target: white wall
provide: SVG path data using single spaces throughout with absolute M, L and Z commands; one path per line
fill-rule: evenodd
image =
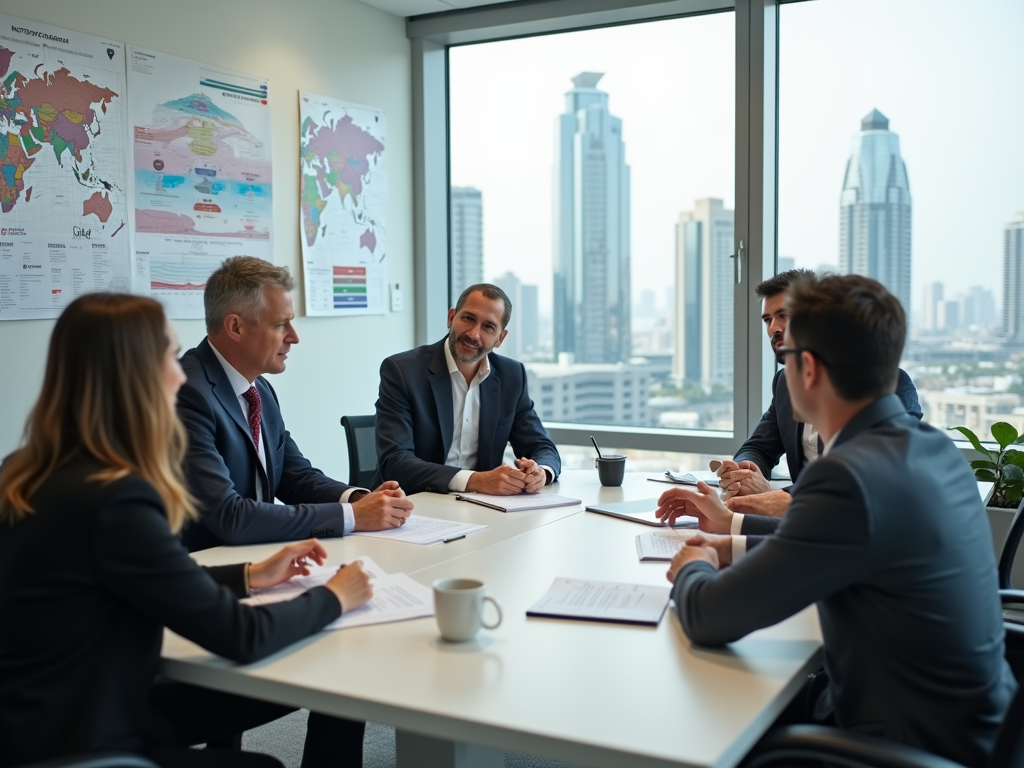
M 294 294 L 301 342 L 290 355 L 287 372 L 269 379 L 279 393 L 288 427 L 306 456 L 331 476 L 347 481 L 347 457 L 340 415 L 372 413 L 377 391 L 379 363 L 385 356 L 413 346 L 411 58 L 403 20 L 352 0 L 173 0 L 104 0 L 100 2 L 57 0 L 31 4 L 0 0 L 0 12 L 117 40 L 270 78 L 273 97 L 274 223 L 275 263 L 289 267 L 299 286 Z M 405 306 L 401 313 L 351 318 L 303 318 L 298 181 L 298 93 L 300 89 L 385 109 L 387 120 L 387 166 L 389 197 L 387 236 L 389 281 L 402 284 Z M 0 321 L 0 457 L 18 446 L 24 421 L 40 387 L 46 350 L 53 321 Z M 205 333 L 201 321 L 179 321 L 175 323 L 184 349 L 199 343 Z

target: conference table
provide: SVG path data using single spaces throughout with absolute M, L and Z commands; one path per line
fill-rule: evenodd
M 340 716 L 394 725 L 398 767 L 499 768 L 507 750 L 599 768 L 621 766 L 728 768 L 737 764 L 797 693 L 809 673 L 820 664 L 821 636 L 814 607 L 721 649 L 691 645 L 670 607 L 656 628 L 526 617 L 526 609 L 541 597 L 557 576 L 666 586 L 666 563 L 639 562 L 635 546 L 636 535 L 653 529 L 632 522 L 584 511 L 584 504 L 517 513 L 498 512 L 443 495 L 425 493 L 413 496 L 415 514 L 487 525 L 486 529 L 449 543 L 425 546 L 359 536 L 324 540 L 332 565 L 368 555 L 388 572 L 404 572 L 425 586 L 445 577 L 479 578 L 504 606 L 504 623 L 465 644 L 441 640 L 434 617 L 322 632 L 257 663 L 242 666 L 213 655 L 168 631 L 164 639 L 162 673 L 171 679 Z M 544 490 L 593 503 L 655 498 L 671 486 L 648 481 L 646 474 L 630 473 L 620 488 L 601 488 L 594 470 L 574 470 Z M 280 544 L 249 547 L 222 547 L 195 554 L 205 566 L 262 559 L 278 549 Z

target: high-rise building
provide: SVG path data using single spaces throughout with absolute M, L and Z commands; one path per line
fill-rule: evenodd
M 574 87 L 566 95 L 566 110 L 557 118 L 554 184 L 554 353 L 572 353 L 576 362 L 589 364 L 614 363 L 629 360 L 631 350 L 630 292 L 630 171 L 626 163 L 621 120 L 609 112 L 608 94 L 596 88 L 602 73 L 584 72 L 573 78 Z
M 940 282 L 932 282 L 925 284 L 923 292 L 923 317 L 922 330 L 929 332 L 933 332 L 939 329 L 939 325 L 937 317 L 938 305 L 944 299 L 944 284 Z
M 733 261 L 729 257 L 734 251 L 734 212 L 726 209 L 721 199 L 697 200 L 693 211 L 681 213 L 676 229 L 675 349 L 673 359 L 673 378 L 678 384 L 686 380 L 699 383 L 706 387 L 716 382 L 731 382 L 733 374 Z
M 963 300 L 963 308 L 961 312 L 961 323 L 967 327 L 976 325 L 983 326 L 992 325 L 996 319 L 995 312 L 995 300 L 993 292 L 980 286 L 971 286 Z
M 1016 341 L 1024 341 L 1024 212 L 1019 212 L 1015 220 L 1006 226 L 1004 234 L 1003 303 L 1003 336 Z
M 513 272 L 507 272 L 491 281 L 505 292 L 512 305 L 512 314 L 508 328 L 509 333 L 502 345 L 496 351 L 516 359 L 520 359 L 534 352 L 538 345 L 538 328 L 539 324 L 538 311 L 537 286 L 523 284 Z
M 841 197 L 840 242 L 840 273 L 866 275 L 879 281 L 901 301 L 905 311 L 910 312 L 911 264 L 911 200 L 906 169 L 900 154 L 899 137 L 889 130 L 889 120 L 874 108 L 862 121 L 860 130 L 854 138 L 851 155 L 847 164 Z
M 468 286 L 483 282 L 483 242 L 482 219 L 482 195 L 480 190 L 470 187 L 452 187 L 450 202 L 450 280 L 451 301 L 453 305 L 463 290 Z

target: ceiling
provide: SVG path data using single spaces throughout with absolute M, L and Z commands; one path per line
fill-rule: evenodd
M 508 0 L 359 0 L 363 3 L 402 17 L 406 17 L 437 12 L 441 12 L 486 5 L 491 5 Z

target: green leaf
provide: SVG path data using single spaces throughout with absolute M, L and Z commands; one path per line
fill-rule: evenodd
M 1011 424 L 1004 422 L 997 422 L 992 425 L 991 430 L 993 436 L 1000 446 L 1001 451 L 1014 442 L 1019 436 L 1017 430 Z
M 1003 481 L 1004 485 L 1009 485 L 1019 481 L 1024 481 L 1024 469 L 1023 469 L 1015 464 L 1006 464 L 1002 467 Z
M 976 435 L 969 429 L 965 427 L 952 427 L 951 430 L 956 430 L 965 436 L 976 450 L 985 455 L 996 458 L 993 453 L 984 448 Z
M 1011 450 L 1004 453 L 1002 459 L 1004 464 L 1008 463 L 1024 468 L 1024 452 L 1015 450 Z
M 982 482 L 989 482 L 996 483 L 996 475 L 992 470 L 980 469 L 975 472 L 976 480 Z
M 981 469 L 991 469 L 993 470 L 998 469 L 998 464 L 992 461 L 982 459 L 980 460 L 974 460 L 970 462 L 971 468 L 976 470 Z M 1021 452 L 1013 452 L 1017 454 Z

